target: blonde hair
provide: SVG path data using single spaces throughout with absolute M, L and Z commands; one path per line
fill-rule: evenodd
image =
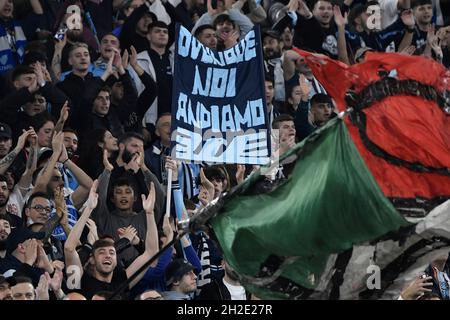
M 86 48 L 89 52 L 89 48 L 87 44 L 82 42 L 75 42 L 70 48 L 69 52 L 69 56 L 71 56 L 72 52 L 77 49 L 80 48 Z

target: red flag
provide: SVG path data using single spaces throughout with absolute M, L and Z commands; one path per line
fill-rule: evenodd
M 322 55 L 313 54 L 302 50 L 294 49 L 305 58 L 317 78 L 336 102 L 340 112 L 351 106 L 354 110 L 346 120 L 346 124 L 356 146 L 383 192 L 392 201 L 399 211 L 409 216 L 422 217 L 437 205 L 450 198 L 450 115 L 445 104 L 445 97 L 450 97 L 450 71 L 434 61 L 422 57 L 397 54 L 377 53 L 368 52 L 363 63 L 349 66 Z

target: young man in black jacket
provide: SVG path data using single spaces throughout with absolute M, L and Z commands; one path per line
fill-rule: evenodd
M 238 274 L 235 271 L 228 263 L 224 258 L 222 261 L 222 266 L 225 272 L 222 280 L 220 281 L 214 279 L 209 283 L 203 286 L 197 300 L 249 300 L 249 295 L 250 295 L 240 283 Z
M 20 109 L 28 103 L 34 103 L 38 94 L 52 104 L 52 114 L 59 118 L 59 113 L 63 105 L 67 99 L 66 95 L 60 90 L 44 79 L 43 70 L 41 64 L 37 64 L 33 67 L 20 65 L 15 68 L 12 74 L 12 79 L 14 90 L 3 99 L 0 103 L 0 117 L 5 122 L 10 125 L 13 130 L 13 137 L 16 138 L 21 134 L 24 123 L 28 123 L 29 118 L 34 114 L 27 113 L 25 109 L 24 112 Z

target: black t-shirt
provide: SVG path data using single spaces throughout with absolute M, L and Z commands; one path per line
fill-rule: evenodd
M 171 112 L 172 98 L 172 90 L 173 74 L 168 51 L 162 56 L 151 48 L 148 52 L 151 60 L 154 67 L 157 82 L 158 86 L 158 90 L 161 94 L 158 95 L 158 115 Z
M 415 54 L 416 55 L 424 54 L 422 53 L 424 52 L 427 42 L 427 32 L 421 30 L 416 26 L 414 31 L 413 38 L 412 42 L 410 43 L 416 47 Z
M 81 281 L 81 288 L 80 293 L 84 296 L 89 300 L 91 299 L 93 295 L 100 291 L 108 291 L 113 292 L 117 290 L 122 283 L 128 279 L 125 270 L 118 265 L 114 270 L 112 279 L 110 283 L 103 282 L 98 280 L 85 271 Z M 122 297 L 126 296 L 128 291 L 128 287 L 121 295 Z
M 321 26 L 317 19 L 313 17 L 309 19 L 306 19 L 298 14 L 298 20 L 297 25 L 295 30 L 293 42 L 296 47 L 306 49 L 304 50 L 312 51 L 324 54 L 336 60 L 338 56 L 337 41 L 337 28 L 333 21 L 330 24 L 330 28 L 325 28 Z

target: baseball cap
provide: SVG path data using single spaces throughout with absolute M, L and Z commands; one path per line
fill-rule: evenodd
M 6 277 L 2 275 L 0 275 L 0 285 L 1 285 L 6 282 L 7 283 L 8 283 L 10 287 L 15 286 L 16 284 L 16 280 L 13 276 L 9 277 Z
M 27 228 L 23 227 L 17 227 L 19 228 L 12 229 L 11 233 L 8 237 L 6 247 L 7 253 L 11 253 L 16 249 L 18 245 L 24 242 L 29 239 L 43 239 L 45 236 L 45 232 L 33 232 Z
M 47 147 L 42 147 L 38 152 L 38 158 L 37 156 L 38 161 L 42 161 L 46 159 L 50 158 L 53 153 L 53 151 L 52 149 Z
M 369 47 L 363 47 L 361 48 L 360 48 L 356 51 L 355 56 L 355 61 L 357 61 L 361 58 L 362 58 L 364 54 L 368 51 L 373 51 L 375 50 Z
M 12 137 L 12 132 L 10 126 L 4 123 L 0 123 L 0 138 L 6 138 L 11 139 Z
M 180 258 L 181 259 L 176 259 L 171 262 L 166 268 L 165 271 L 166 285 L 169 286 L 174 282 L 179 280 L 187 273 L 193 270 L 194 270 L 194 268 L 192 264 L 185 260 Z
M 278 31 L 271 29 L 267 29 L 263 31 L 262 35 L 262 39 L 264 39 L 266 37 L 270 37 L 280 41 L 281 39 L 280 33 Z

